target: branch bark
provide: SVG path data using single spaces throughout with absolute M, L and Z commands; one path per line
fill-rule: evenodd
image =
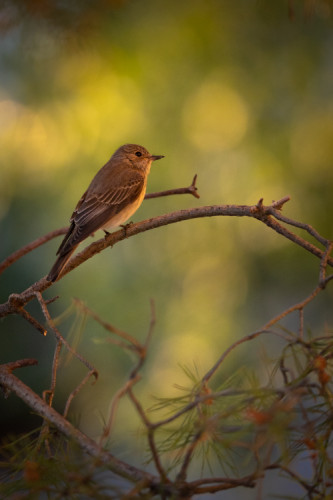
M 123 240 L 149 230 L 186 220 L 207 217 L 225 216 L 238 217 L 249 217 L 254 218 L 262 222 L 275 231 L 284 236 L 308 251 L 320 259 L 325 255 L 324 251 L 295 234 L 275 220 L 278 215 L 281 221 L 281 215 L 279 211 L 286 202 L 289 201 L 289 197 L 285 197 L 280 200 L 268 206 L 264 206 L 261 199 L 256 205 L 249 206 L 245 205 L 224 205 L 206 206 L 177 211 L 145 220 L 131 225 L 112 233 L 101 239 L 91 244 L 71 259 L 63 271 L 60 279 L 90 258 L 107 248 L 113 246 Z M 16 314 L 30 301 L 36 297 L 36 292 L 42 292 L 49 288 L 53 283 L 48 281 L 44 277 L 19 294 L 11 294 L 7 302 L 0 305 L 0 318 L 12 314 Z M 320 236 L 319 240 L 321 244 L 329 245 L 330 241 L 325 239 Z M 327 263 L 329 266 L 333 266 L 333 258 L 328 256 Z M 301 224 L 294 221 L 294 225 Z
M 136 468 L 118 459 L 108 452 L 104 450 L 90 438 L 77 429 L 67 420 L 38 396 L 34 391 L 27 386 L 11 372 L 17 367 L 36 364 L 36 360 L 22 360 L 0 366 L 0 384 L 13 392 L 28 405 L 31 409 L 51 423 L 61 432 L 70 439 L 74 439 L 76 443 L 78 443 L 82 449 L 90 455 L 95 457 L 105 464 L 115 473 L 130 480 L 132 482 L 145 480 L 153 483 L 159 479 L 144 471 Z

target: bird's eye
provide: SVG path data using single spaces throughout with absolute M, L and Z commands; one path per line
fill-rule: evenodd
M 139 151 L 138 151 L 134 154 L 138 157 L 141 157 L 142 155 L 143 154 Z

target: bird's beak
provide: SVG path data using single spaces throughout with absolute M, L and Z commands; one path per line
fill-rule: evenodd
M 150 158 L 152 161 L 158 160 L 164 158 L 164 156 L 162 155 L 151 155 Z

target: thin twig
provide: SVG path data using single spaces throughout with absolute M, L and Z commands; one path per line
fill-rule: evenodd
M 295 243 L 319 258 L 322 258 L 324 252 L 312 244 L 290 231 L 275 220 L 271 217 L 262 217 L 258 216 L 257 219 L 263 221 L 267 226 L 271 228 L 278 233 L 284 236 Z M 329 257 L 328 262 L 329 266 L 333 266 L 333 259 Z M 328 240 L 325 240 L 327 244 Z
M 146 358 L 148 345 L 152 335 L 154 326 L 156 321 L 154 303 L 152 299 L 150 303 L 151 307 L 151 316 L 150 323 L 146 339 L 144 345 L 139 344 L 136 340 L 137 345 L 136 352 L 138 356 L 138 361 L 132 370 L 127 381 L 124 386 L 117 391 L 113 398 L 111 403 L 108 422 L 100 439 L 100 445 L 102 444 L 103 440 L 107 438 L 110 434 L 118 407 L 120 399 L 129 392 L 129 391 L 141 378 L 138 374 Z M 94 318 L 95 314 L 90 310 L 88 310 L 88 314 L 91 314 Z M 121 332 L 122 336 L 128 336 L 127 332 Z M 114 334 L 115 327 L 112 326 L 112 331 Z M 101 322 L 100 318 L 97 316 L 97 321 Z
M 43 391 L 43 398 L 46 403 L 51 407 L 52 407 L 56 384 L 56 380 L 57 370 L 61 348 L 62 348 L 62 344 L 60 340 L 57 340 L 53 356 L 52 367 L 51 384 L 49 389 Z M 51 456 L 50 446 L 48 441 L 49 429 L 49 424 L 48 420 L 44 419 L 40 431 L 36 448 L 38 451 L 42 444 L 45 443 L 48 454 Z
M 5 374 L 11 374 L 15 369 L 31 366 L 37 365 L 38 363 L 39 362 L 35 359 L 29 358 L 26 359 L 18 360 L 4 364 L 0 365 L 0 370 Z M 1 385 L 0 383 L 0 389 L 2 393 L 2 394 L 6 399 L 10 394 L 11 390 L 5 384 Z
M 145 195 L 145 199 L 151 199 L 159 197 L 182 194 L 191 194 L 196 198 L 200 198 L 200 196 L 197 191 L 196 183 L 197 177 L 197 173 L 194 177 L 190 186 L 183 188 L 178 188 L 169 190 L 161 191 L 163 192 L 150 193 Z
M 50 396 L 48 402 L 49 406 L 52 406 L 52 403 L 56 385 L 57 372 L 62 344 L 61 340 L 57 340 L 54 353 L 52 365 L 52 369 L 51 386 L 49 390 Z
M 182 465 L 176 479 L 177 482 L 181 482 L 185 481 L 187 473 L 187 470 L 191 462 L 195 449 L 199 443 L 204 433 L 204 429 L 202 428 L 197 431 L 197 432 L 194 436 L 191 443 L 189 445 L 185 454 Z
M 74 298 L 74 304 L 79 308 L 86 314 L 93 318 L 93 319 L 109 332 L 114 334 L 128 342 L 138 350 L 142 348 L 141 344 L 137 340 L 137 339 L 126 332 L 116 327 L 110 323 L 105 321 L 98 315 L 84 304 L 81 300 Z
M 154 327 L 156 322 L 155 311 L 154 301 L 152 300 L 150 301 L 151 309 L 151 317 L 148 331 L 145 342 L 143 346 L 141 346 L 141 349 L 139 353 L 139 360 L 137 364 L 133 369 L 130 375 L 130 378 L 136 377 L 137 374 L 145 361 L 147 353 L 148 346 L 150 342 L 153 332 Z
M 16 360 L 16 361 L 3 364 L 0 365 L 0 368 L 10 373 L 15 370 L 21 368 L 27 367 L 30 366 L 34 366 L 38 364 L 38 360 L 31 358 L 25 358 L 27 359 Z
M 315 298 L 326 285 L 328 281 L 326 277 L 326 271 L 328 263 L 329 255 L 331 251 L 333 246 L 333 242 L 327 242 L 327 247 L 321 258 L 320 266 L 319 283 L 309 296 L 306 297 L 303 301 L 299 302 L 288 308 L 278 315 L 273 318 L 261 328 L 264 330 L 271 328 L 275 324 L 288 315 L 297 310 L 299 311 L 300 315 L 299 335 L 301 339 L 303 336 L 304 310 L 305 306 Z
M 250 390 L 242 390 L 226 389 L 221 391 L 208 393 L 197 392 L 193 400 L 192 400 L 182 408 L 170 416 L 158 421 L 153 423 L 151 421 L 150 426 L 154 429 L 158 429 L 156 428 L 162 427 L 176 420 L 193 409 L 196 408 L 205 403 L 212 400 L 235 396 L 243 396 L 249 394 L 248 398 L 244 400 L 247 405 L 255 400 L 255 397 L 252 396 Z M 285 391 L 281 389 L 275 389 L 273 390 L 267 389 L 261 391 L 261 395 L 263 393 L 269 395 L 276 395 L 282 397 L 285 395 Z M 229 410 L 234 408 L 230 405 Z
M 225 478 L 221 477 L 205 478 L 193 481 L 186 483 L 187 489 L 192 495 L 196 494 L 197 495 L 207 493 L 213 494 L 225 490 L 240 487 L 254 488 L 256 484 L 256 480 L 261 476 L 258 474 L 253 474 L 238 478 Z
M 68 231 L 68 227 L 65 227 L 52 231 L 40 237 L 16 251 L 10 255 L 0 263 L 0 276 L 3 271 L 15 262 L 28 253 L 34 250 L 52 239 L 56 237 L 64 234 Z
M 139 493 L 143 490 L 147 488 L 149 486 L 149 482 L 148 481 L 144 479 L 136 484 L 131 490 L 126 493 L 127 494 L 122 495 L 121 500 L 132 500 L 135 498 L 140 498 L 136 495 Z
M 289 225 L 305 230 L 319 242 L 324 246 L 328 245 L 327 244 L 327 240 L 320 235 L 313 227 L 309 225 L 289 218 L 283 215 L 278 211 L 273 209 L 269 211 L 275 218 Z
M 151 299 L 150 302 L 151 314 L 150 318 L 150 322 L 148 331 L 146 339 L 144 345 L 145 349 L 147 350 L 149 343 L 150 343 L 153 332 L 156 322 L 155 303 L 153 299 Z
M 77 386 L 70 394 L 67 399 L 65 407 L 63 414 L 64 418 L 67 418 L 68 413 L 70 405 L 73 399 L 88 381 L 94 375 L 97 379 L 96 374 L 96 370 L 94 369 L 88 372 L 82 380 Z
M 300 339 L 303 339 L 304 337 L 304 307 L 303 307 L 299 309 L 299 335 Z
M 288 308 L 273 318 L 262 327 L 262 329 L 268 329 L 285 317 L 294 311 L 304 309 L 305 306 L 310 302 L 321 292 L 322 288 L 322 287 L 318 285 L 305 299 L 299 302 Z
M 129 389 L 141 379 L 140 375 L 136 375 L 135 377 L 130 379 L 126 381 L 125 385 L 117 391 L 112 399 L 110 407 L 108 422 L 105 426 L 99 442 L 101 447 L 105 439 L 109 437 L 111 432 L 117 411 L 119 403 L 121 398 L 128 393 Z
M 320 266 L 319 285 L 323 287 L 324 289 L 327 283 L 326 278 L 326 273 L 327 269 L 328 259 L 333 247 L 333 242 L 328 242 L 326 250 L 322 257 L 320 264 Z
M 36 292 L 36 296 L 39 302 L 44 315 L 50 327 L 54 333 L 58 341 L 62 343 L 70 353 L 84 364 L 95 377 L 97 380 L 98 376 L 98 372 L 89 362 L 73 349 L 63 336 L 60 333 L 58 329 L 57 329 L 53 320 L 51 317 L 44 300 L 40 292 Z
M 18 314 L 20 315 L 26 320 L 44 336 L 46 336 L 47 332 L 47 331 L 44 326 L 43 326 L 34 318 L 22 307 L 21 307 L 17 309 Z
M 167 475 L 164 469 L 160 460 L 159 454 L 155 443 L 154 434 L 154 428 L 148 418 L 141 404 L 135 396 L 131 388 L 129 388 L 128 393 L 130 399 L 133 403 L 145 426 L 147 430 L 148 434 L 148 441 L 155 465 L 158 472 L 163 481 L 168 480 Z
M 316 487 L 315 489 L 315 485 L 307 483 L 304 479 L 294 472 L 289 468 L 280 464 L 271 464 L 265 467 L 266 470 L 271 470 L 278 469 L 284 472 L 289 475 L 292 479 L 296 480 L 308 493 L 313 493 L 320 494 L 320 492 Z
M 243 343 L 250 341 L 256 338 L 261 335 L 266 334 L 272 334 L 282 338 L 287 341 L 289 340 L 285 336 L 278 332 L 270 331 L 266 326 L 261 329 L 238 340 L 229 346 L 219 358 L 213 366 L 204 376 L 201 381 L 202 384 L 206 384 L 216 372 L 227 356 L 236 348 Z

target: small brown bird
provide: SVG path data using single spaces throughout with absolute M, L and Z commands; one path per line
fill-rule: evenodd
M 47 281 L 56 281 L 68 260 L 79 244 L 90 235 L 99 229 L 107 231 L 126 222 L 140 206 L 145 196 L 148 175 L 153 161 L 163 158 L 163 155 L 151 155 L 144 147 L 133 144 L 127 144 L 122 146 L 114 153 L 110 159 L 96 174 L 88 188 L 79 201 L 70 219 L 70 227 L 57 252 L 58 257 L 47 277 Z

